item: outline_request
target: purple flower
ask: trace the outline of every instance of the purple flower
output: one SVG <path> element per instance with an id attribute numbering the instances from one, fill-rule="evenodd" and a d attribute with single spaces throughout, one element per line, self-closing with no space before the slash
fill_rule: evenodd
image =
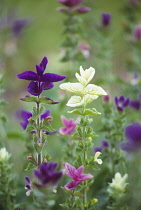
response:
<path id="1" fill-rule="evenodd" d="M 84 169 L 84 168 L 85 167 L 81 166 L 77 169 L 73 166 L 68 163 L 64 163 L 63 165 L 64 165 L 66 169 L 66 173 L 65 171 L 66 175 L 67 175 L 74 180 L 68 183 L 63 187 L 61 188 L 69 190 L 74 190 L 76 186 L 78 186 L 81 182 L 92 178 L 93 176 L 89 174 L 82 174 L 82 173 Z"/>
<path id="2" fill-rule="evenodd" d="M 137 122 L 134 122 L 134 123 L 130 125 L 125 128 L 125 136 L 127 140 L 126 142 L 122 142 L 121 145 L 121 149 L 124 150 L 128 152 L 133 152 L 137 150 L 141 150 L 141 124 Z"/>
<path id="3" fill-rule="evenodd" d="M 72 119 L 68 119 L 63 116 L 61 116 L 62 123 L 63 123 L 65 127 L 60 128 L 60 130 L 59 130 L 62 135 L 71 135 L 74 131 L 76 127 L 76 124 L 74 120 Z"/>
<path id="4" fill-rule="evenodd" d="M 68 7 L 74 7 L 82 3 L 84 1 L 82 0 L 56 0 L 58 1 L 62 4 Z"/>
<path id="5" fill-rule="evenodd" d="M 109 143 L 105 140 L 104 139 L 101 143 L 101 146 L 99 147 L 94 147 L 94 149 L 93 149 L 95 153 L 97 152 L 101 152 L 105 149 L 103 148 L 108 148 L 109 147 Z"/>
<path id="6" fill-rule="evenodd" d="M 116 108 L 117 106 L 118 111 L 122 111 L 120 112 L 124 111 L 124 109 L 128 106 L 130 101 L 129 98 L 126 98 L 122 95 L 119 97 L 116 96 L 114 100 L 115 100 Z"/>
<path id="7" fill-rule="evenodd" d="M 134 38 L 136 41 L 140 41 L 141 39 L 141 25 L 139 25 L 135 27 L 133 33 Z"/>
<path id="8" fill-rule="evenodd" d="M 25 178 L 28 183 L 28 184 L 25 185 L 25 189 L 27 189 L 26 195 L 29 196 L 30 196 L 30 194 L 32 191 L 31 185 L 31 181 L 29 177 L 27 175 Z"/>
<path id="9" fill-rule="evenodd" d="M 53 88 L 54 86 L 53 82 L 58 82 L 66 78 L 65 76 L 57 75 L 59 74 L 49 73 L 45 73 L 44 75 L 45 68 L 46 70 L 46 66 L 48 62 L 48 61 L 47 57 L 44 57 L 39 65 L 36 65 L 36 72 L 30 71 L 26 71 L 17 75 L 18 78 L 20 79 L 31 80 L 31 82 L 29 84 L 27 89 L 29 93 L 33 95 L 38 96 L 42 93 L 43 90 L 47 90 Z"/>
<path id="10" fill-rule="evenodd" d="M 89 12 L 91 9 L 87 7 L 85 7 L 75 8 L 75 7 L 83 2 L 83 0 L 56 0 L 65 6 L 65 8 L 58 8 L 58 11 L 65 12 L 74 11 L 81 14 Z"/>
<path id="11" fill-rule="evenodd" d="M 49 162 L 45 162 L 40 165 L 40 169 L 38 170 L 34 170 L 34 172 L 35 176 L 39 179 L 40 183 L 41 184 L 35 183 L 34 182 L 35 186 L 40 187 L 44 187 L 48 186 L 46 187 L 55 186 L 58 182 L 59 180 L 62 176 L 63 175 L 61 171 L 57 172 L 56 173 L 56 169 L 58 165 L 57 163 Z"/>
<path id="12" fill-rule="evenodd" d="M 109 13 L 102 13 L 101 16 L 101 27 L 109 26 L 111 22 L 111 14 Z"/>
<path id="13" fill-rule="evenodd" d="M 129 106 L 134 109 L 139 110 L 140 110 L 141 106 L 141 102 L 138 100 L 130 100 Z"/>
<path id="14" fill-rule="evenodd" d="M 104 102 L 109 102 L 110 101 L 110 97 L 107 93 L 107 95 L 104 95 L 102 99 L 103 99 Z"/>

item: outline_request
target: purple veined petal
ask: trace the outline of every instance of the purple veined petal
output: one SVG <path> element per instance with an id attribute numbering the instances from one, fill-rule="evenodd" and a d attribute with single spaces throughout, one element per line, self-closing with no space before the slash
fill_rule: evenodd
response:
<path id="1" fill-rule="evenodd" d="M 82 182 L 80 181 L 72 181 L 68 183 L 63 187 L 60 188 L 68 190 L 73 190 Z"/>
<path id="2" fill-rule="evenodd" d="M 77 178 L 79 179 L 77 180 L 75 181 L 84 181 L 92 178 L 93 176 L 89 174 L 81 174 L 81 176 Z"/>
<path id="3" fill-rule="evenodd" d="M 40 65 L 40 66 L 43 71 L 43 73 L 46 68 L 47 63 L 48 65 L 48 61 L 47 57 L 44 57 L 41 62 Z"/>
<path id="4" fill-rule="evenodd" d="M 45 74 L 41 76 L 40 81 L 45 82 L 57 82 L 61 81 L 66 78 L 66 76 L 62 76 L 57 74 L 51 73 L 45 73 Z"/>
<path id="5" fill-rule="evenodd" d="M 38 82 L 31 81 L 28 86 L 27 89 L 30 94 L 37 96 L 41 94 L 42 92 L 42 90 L 39 90 L 39 87 Z"/>
<path id="6" fill-rule="evenodd" d="M 41 70 L 43 69 L 38 65 L 36 65 L 36 69 L 38 76 L 42 76 L 44 71 L 45 70 Z"/>
<path id="7" fill-rule="evenodd" d="M 51 111 L 49 109 L 47 110 L 40 116 L 40 120 L 44 119 L 49 116 L 51 116 Z"/>
<path id="8" fill-rule="evenodd" d="M 30 184 L 31 182 L 30 178 L 27 176 L 25 178 L 28 183 Z"/>
<path id="9" fill-rule="evenodd" d="M 91 11 L 91 9 L 87 7 L 79 7 L 81 8 L 76 8 L 78 9 L 74 10 L 81 14 L 86 13 Z"/>
<path id="10" fill-rule="evenodd" d="M 65 116 L 61 116 L 62 123 L 67 127 L 69 126 L 69 121 Z"/>
<path id="11" fill-rule="evenodd" d="M 80 176 L 82 173 L 84 169 L 84 166 L 80 166 L 77 170 L 77 174 Z"/>
<path id="12" fill-rule="evenodd" d="M 74 179 L 74 176 L 77 172 L 76 168 L 73 166 L 67 163 L 62 164 L 64 165 L 66 169 L 66 173 L 65 171 L 66 175 L 67 175 L 71 178 Z"/>
<path id="13" fill-rule="evenodd" d="M 44 91 L 42 90 L 47 90 L 53 88 L 54 86 L 55 85 L 51 82 L 42 82 L 41 85 L 41 90 Z"/>
<path id="14" fill-rule="evenodd" d="M 16 116 L 17 114 L 17 118 L 18 118 L 24 122 L 20 122 L 20 124 L 24 131 L 26 129 L 29 122 L 28 120 L 31 116 L 32 118 L 32 113 L 28 111 L 24 110 L 19 110 L 18 112 L 17 110 Z"/>
<path id="15" fill-rule="evenodd" d="M 37 81 L 39 80 L 39 76 L 37 75 L 38 74 L 32 71 L 26 71 L 24 72 L 19 74 L 16 76 L 20 79 L 30 80 Z"/>

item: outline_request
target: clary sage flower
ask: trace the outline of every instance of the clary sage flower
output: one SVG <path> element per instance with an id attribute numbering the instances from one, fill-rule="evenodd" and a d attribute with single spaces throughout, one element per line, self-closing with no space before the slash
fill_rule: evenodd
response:
<path id="1" fill-rule="evenodd" d="M 4 162 L 8 160 L 9 159 L 11 155 L 7 152 L 6 148 L 1 148 L 0 151 L 0 162 Z"/>
<path id="2" fill-rule="evenodd" d="M 95 74 L 95 69 L 91 67 L 89 69 L 83 70 L 82 66 L 80 66 L 80 76 L 77 72 L 75 75 L 79 83 L 69 83 L 71 82 L 61 84 L 60 87 L 62 89 L 71 92 L 83 95 L 81 96 L 72 96 L 69 101 L 68 100 L 67 106 L 74 107 L 81 106 L 85 106 L 89 103 L 90 103 L 95 99 L 97 99 L 99 95 L 107 95 L 107 93 L 99 86 L 92 84 L 88 84 L 93 78 Z"/>
<path id="3" fill-rule="evenodd" d="M 64 125 L 64 127 L 60 128 L 59 132 L 60 130 L 60 134 L 65 135 L 71 135 L 74 131 L 76 127 L 76 121 L 75 123 L 74 119 L 67 119 L 66 117 L 62 116 L 61 117 L 62 122 Z"/>
<path id="4" fill-rule="evenodd" d="M 107 191 L 108 191 L 111 196 L 113 196 L 119 194 L 119 198 L 121 194 L 125 192 L 126 185 L 127 185 L 126 181 L 128 176 L 128 174 L 126 174 L 122 177 L 120 173 L 118 172 L 114 175 L 116 176 L 112 179 L 112 183 L 110 183 Z"/>
<path id="5" fill-rule="evenodd" d="M 73 166 L 68 163 L 65 163 L 63 164 L 66 169 L 65 174 L 66 172 L 66 175 L 70 177 L 70 178 L 74 180 L 68 183 L 63 187 L 61 188 L 68 190 L 74 190 L 81 182 L 92 178 L 93 176 L 89 174 L 82 174 L 82 173 L 84 169 L 84 168 L 85 167 L 81 166 L 77 169 Z"/>

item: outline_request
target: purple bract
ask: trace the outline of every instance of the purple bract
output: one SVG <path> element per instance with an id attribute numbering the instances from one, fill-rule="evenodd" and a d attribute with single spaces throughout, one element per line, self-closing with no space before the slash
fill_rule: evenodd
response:
<path id="1" fill-rule="evenodd" d="M 81 166 L 77 169 L 73 166 L 68 163 L 64 163 L 63 165 L 64 165 L 66 169 L 66 173 L 65 171 L 66 175 L 67 175 L 74 180 L 68 183 L 63 187 L 61 188 L 69 190 L 74 190 L 76 186 L 78 186 L 81 182 L 92 178 L 93 176 L 89 174 L 82 174 L 82 173 L 84 169 L 84 168 L 85 167 Z"/>
<path id="2" fill-rule="evenodd" d="M 34 172 L 35 176 L 39 179 L 40 183 L 41 184 L 35 183 L 34 182 L 35 186 L 40 187 L 48 187 L 57 185 L 58 182 L 61 177 L 62 177 L 63 173 L 61 171 L 57 172 L 56 173 L 56 169 L 58 165 L 57 163 L 49 162 L 45 162 L 40 165 L 40 169 L 38 170 L 34 170 Z"/>
<path id="3" fill-rule="evenodd" d="M 61 116 L 62 123 L 64 124 L 64 127 L 60 128 L 60 130 L 59 130 L 62 135 L 71 135 L 74 131 L 76 127 L 76 124 L 74 120 L 72 119 L 68 119 L 63 116 Z"/>
<path id="4" fill-rule="evenodd" d="M 53 82 L 57 82 L 61 81 L 66 78 L 66 76 L 62 76 L 57 74 L 51 73 L 45 73 L 44 75 L 45 68 L 46 70 L 46 66 L 48 62 L 48 61 L 47 57 L 44 57 L 39 65 L 36 65 L 36 72 L 30 71 L 26 71 L 17 75 L 18 78 L 21 79 L 30 80 L 31 82 L 29 84 L 27 89 L 29 93 L 33 95 L 38 96 L 42 93 L 43 90 L 47 90 L 53 88 L 54 86 Z"/>
<path id="5" fill-rule="evenodd" d="M 120 112 L 124 111 L 124 109 L 128 106 L 130 101 L 129 98 L 126 98 L 122 95 L 118 97 L 116 96 L 114 100 L 115 100 L 116 108 L 117 106 L 118 111 L 122 111 Z"/>
<path id="6" fill-rule="evenodd" d="M 82 3 L 84 1 L 82 0 L 56 0 L 59 2 L 64 5 L 68 7 L 73 7 L 78 5 Z"/>
<path id="7" fill-rule="evenodd" d="M 134 38 L 136 41 L 140 41 L 141 39 L 141 25 L 139 25 L 135 27 L 133 33 Z"/>
<path id="8" fill-rule="evenodd" d="M 125 136 L 127 140 L 126 142 L 122 142 L 121 145 L 121 149 L 124 150 L 128 152 L 133 152 L 137 150 L 141 150 L 141 124 L 137 122 L 134 122 L 134 123 L 130 125 L 125 128 Z"/>

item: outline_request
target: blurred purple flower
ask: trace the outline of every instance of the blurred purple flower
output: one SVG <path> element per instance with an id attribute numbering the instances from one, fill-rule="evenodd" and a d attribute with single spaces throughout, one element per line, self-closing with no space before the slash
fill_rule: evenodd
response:
<path id="1" fill-rule="evenodd" d="M 21 36 L 22 33 L 24 28 L 29 25 L 29 21 L 26 19 L 18 19 L 14 20 L 14 21 L 11 27 L 12 29 L 13 35 L 17 37 Z"/>
<path id="2" fill-rule="evenodd" d="M 82 0 L 56 0 L 59 2 L 64 5 L 68 7 L 74 7 L 82 3 L 84 1 Z"/>
<path id="3" fill-rule="evenodd" d="M 126 151 L 129 152 L 133 152 L 137 150 L 141 150 L 141 124 L 137 123 L 139 122 L 134 122 L 134 123 L 130 125 L 125 128 L 125 136 L 127 140 L 126 142 L 122 142 L 121 145 L 121 149 Z"/>
<path id="4" fill-rule="evenodd" d="M 109 102 L 110 98 L 111 97 L 107 94 L 108 95 L 104 95 L 102 99 L 103 99 L 104 102 Z"/>
<path id="5" fill-rule="evenodd" d="M 84 168 L 85 167 L 81 166 L 77 169 L 73 166 L 68 163 L 65 163 L 63 164 L 66 169 L 66 173 L 65 171 L 66 175 L 67 175 L 75 181 L 72 181 L 68 183 L 63 187 L 61 188 L 69 190 L 74 190 L 76 186 L 78 186 L 81 182 L 92 178 L 93 176 L 89 174 L 82 174 L 82 173 L 84 169 Z"/>
<path id="6" fill-rule="evenodd" d="M 57 163 L 49 162 L 45 162 L 40 165 L 40 169 L 38 170 L 34 170 L 34 173 L 36 177 L 37 177 L 40 182 L 40 184 L 36 183 L 34 183 L 36 187 L 48 187 L 57 185 L 58 182 L 61 177 L 62 177 L 63 173 L 61 171 L 57 172 L 56 173 L 56 169 L 58 165 Z"/>
<path id="7" fill-rule="evenodd" d="M 60 128 L 60 130 L 59 130 L 62 135 L 71 135 L 74 131 L 76 127 L 76 124 L 74 120 L 72 119 L 68 119 L 63 116 L 61 116 L 62 123 L 63 123 L 65 127 Z"/>
<path id="8" fill-rule="evenodd" d="M 58 11 L 65 12 L 74 11 L 81 14 L 89 12 L 91 9 L 87 7 L 85 7 L 75 8 L 75 7 L 83 2 L 83 0 L 56 0 L 65 6 L 67 8 L 58 8 Z"/>
<path id="9" fill-rule="evenodd" d="M 136 41 L 140 41 L 141 39 L 141 25 L 139 25 L 135 27 L 133 33 L 134 38 Z"/>
<path id="10" fill-rule="evenodd" d="M 141 101 L 137 100 L 130 100 L 129 106 L 134 109 L 139 110 L 140 110 L 141 106 Z"/>
<path id="11" fill-rule="evenodd" d="M 33 95 L 38 96 L 42 93 L 43 90 L 47 90 L 53 88 L 54 86 L 53 82 L 57 82 L 61 81 L 66 78 L 66 76 L 62 76 L 57 74 L 51 73 L 47 73 L 43 74 L 46 68 L 48 61 L 47 57 L 44 57 L 39 65 L 36 65 L 36 72 L 30 71 L 26 71 L 17 75 L 18 78 L 20 79 L 31 80 L 31 82 L 29 84 L 27 89 L 29 93 Z"/>
<path id="12" fill-rule="evenodd" d="M 111 14 L 109 13 L 102 13 L 101 16 L 101 27 L 109 26 L 111 22 Z"/>
<path id="13" fill-rule="evenodd" d="M 126 98 L 122 95 L 118 97 L 116 96 L 114 100 L 115 102 L 116 108 L 117 106 L 118 111 L 122 111 L 120 112 L 124 111 L 125 108 L 129 105 L 130 99 L 128 98 Z"/>
<path id="14" fill-rule="evenodd" d="M 30 196 L 30 194 L 32 191 L 31 185 L 31 181 L 29 177 L 27 175 L 25 178 L 28 183 L 28 184 L 25 185 L 25 189 L 27 189 L 26 195 L 29 196 Z"/>
<path id="15" fill-rule="evenodd" d="M 101 152 L 105 149 L 103 148 L 108 148 L 109 147 L 109 143 L 105 140 L 104 139 L 101 143 L 101 146 L 99 147 L 94 147 L 93 151 L 96 153 L 97 152 Z"/>

